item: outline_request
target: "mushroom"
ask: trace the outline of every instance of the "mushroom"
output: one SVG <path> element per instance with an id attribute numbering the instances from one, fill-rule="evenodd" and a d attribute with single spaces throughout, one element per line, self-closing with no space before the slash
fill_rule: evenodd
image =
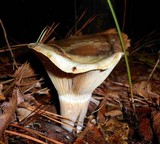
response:
<path id="1" fill-rule="evenodd" d="M 62 121 L 72 126 L 76 127 L 77 132 L 79 132 L 83 129 L 83 125 L 91 98 L 93 92 L 107 77 L 120 60 L 123 54 L 118 34 L 115 29 L 109 29 L 109 30 L 102 32 L 94 34 L 77 36 L 73 36 L 66 39 L 60 40 L 56 40 L 51 43 L 46 44 L 40 43 L 31 43 L 27 46 L 34 50 L 34 51 L 38 57 L 43 63 L 50 78 L 58 93 L 60 105 L 60 111 L 61 115 L 71 120 L 63 119 Z M 122 33 L 122 34 L 126 49 L 130 46 L 130 41 L 126 34 Z M 71 132 L 73 129 L 67 126 L 61 126 Z M 76 121 L 77 125 L 75 126 Z"/>

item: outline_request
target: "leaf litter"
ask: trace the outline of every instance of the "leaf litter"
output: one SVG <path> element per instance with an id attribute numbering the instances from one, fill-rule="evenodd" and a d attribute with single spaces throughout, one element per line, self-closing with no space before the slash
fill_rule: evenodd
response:
<path id="1" fill-rule="evenodd" d="M 24 46 L 15 50 L 14 51 L 14 56 L 16 60 L 17 69 L 13 69 L 13 63 L 8 57 L 7 52 L 2 50 L 0 53 L 0 111 L 0 118 L 1 122 L 0 129 L 0 139 L 1 143 L 13 143 L 22 144 L 49 143 L 83 144 L 87 143 L 92 144 L 96 143 L 107 144 L 118 144 L 125 143 L 123 144 L 145 143 L 160 143 L 160 114 L 159 110 L 160 96 L 160 75 L 158 65 L 152 74 L 150 78 L 149 77 L 155 65 L 149 65 L 143 61 L 143 55 L 140 55 L 140 50 L 137 50 L 133 55 L 129 56 L 133 84 L 134 104 L 136 108 L 136 112 L 138 119 L 135 118 L 133 107 L 132 107 L 128 81 L 125 63 L 123 59 L 120 62 L 115 68 L 108 78 L 93 92 L 93 101 L 91 101 L 89 107 L 83 130 L 79 134 L 66 132 L 61 126 L 61 120 L 66 118 L 59 116 L 59 110 L 56 104 L 58 103 L 56 96 L 52 91 L 49 80 L 44 69 L 34 64 L 34 56 L 31 52 L 27 50 L 24 53 L 23 49 L 28 49 Z M 142 52 L 145 53 L 144 59 L 148 55 L 154 62 L 152 63 L 156 64 L 155 55 L 150 56 L 148 51 Z"/>

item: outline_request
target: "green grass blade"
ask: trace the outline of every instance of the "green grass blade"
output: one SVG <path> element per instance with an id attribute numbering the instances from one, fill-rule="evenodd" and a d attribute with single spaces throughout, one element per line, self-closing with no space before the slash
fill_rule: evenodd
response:
<path id="1" fill-rule="evenodd" d="M 125 61 L 127 69 L 128 80 L 129 82 L 130 90 L 132 105 L 135 112 L 135 108 L 133 96 L 132 84 L 131 75 L 129 64 L 128 59 L 126 52 L 125 46 L 124 45 L 124 41 L 123 40 L 121 31 L 119 25 L 116 15 L 113 8 L 110 0 L 107 0 L 107 1 L 109 5 L 109 7 L 111 11 L 113 18 L 115 22 L 115 23 L 119 36 L 122 47 L 124 53 Z"/>

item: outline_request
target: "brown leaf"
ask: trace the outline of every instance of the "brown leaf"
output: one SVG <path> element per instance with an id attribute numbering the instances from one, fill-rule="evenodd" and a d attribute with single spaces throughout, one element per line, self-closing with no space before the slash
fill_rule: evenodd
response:
<path id="1" fill-rule="evenodd" d="M 106 108 L 105 109 L 106 105 L 106 99 L 103 99 L 101 102 L 99 107 L 101 108 L 98 110 L 98 116 L 97 114 L 98 119 L 99 124 L 100 123 L 104 123 L 106 120 L 105 116 Z"/>
<path id="2" fill-rule="evenodd" d="M 30 115 L 31 116 L 35 113 L 31 113 L 33 112 L 24 108 L 17 108 L 16 111 L 17 117 L 19 121 L 20 122 L 29 116 Z"/>
<path id="3" fill-rule="evenodd" d="M 77 138 L 74 143 L 75 144 L 87 144 L 85 143 L 92 144 L 106 144 L 106 142 L 104 138 L 103 137 L 103 136 L 99 130 L 96 126 L 89 122 L 84 130 Z"/>
<path id="4" fill-rule="evenodd" d="M 5 96 L 4 96 L 2 91 L 3 87 L 2 83 L 1 85 L 0 83 L 0 100 L 5 100 Z"/>
<path id="5" fill-rule="evenodd" d="M 110 144 L 127 144 L 129 131 L 129 128 L 128 124 L 123 122 L 119 122 L 118 120 L 114 119 L 110 119 L 105 125 L 101 126 L 101 132 L 102 132 L 104 136 L 106 141 Z"/>
<path id="6" fill-rule="evenodd" d="M 20 103 L 24 102 L 24 98 L 22 93 L 19 89 L 15 89 L 15 90 L 17 97 L 17 105 L 22 104 Z"/>
<path id="7" fill-rule="evenodd" d="M 152 141 L 153 137 L 153 134 L 152 129 L 150 124 L 150 120 L 147 118 L 140 118 L 139 121 L 139 126 L 140 134 L 145 142 L 149 142 Z"/>
<path id="8" fill-rule="evenodd" d="M 133 86 L 133 90 L 134 94 L 140 95 L 141 96 L 145 98 L 148 98 L 149 96 L 148 91 L 151 91 L 151 86 L 149 83 L 146 88 L 147 81 L 146 83 L 146 81 L 142 81 L 138 83 L 135 83 Z"/>
<path id="9" fill-rule="evenodd" d="M 153 127 L 154 131 L 156 134 L 157 138 L 160 144 L 160 112 L 154 112 L 152 113 L 153 117 Z"/>
<path id="10" fill-rule="evenodd" d="M 152 87 L 151 83 L 148 83 L 147 85 L 147 81 L 142 81 L 138 83 L 135 83 L 133 86 L 133 93 L 137 95 L 142 96 L 145 100 L 149 101 L 149 100 L 156 104 L 157 105 L 159 105 L 160 102 L 159 95 L 153 92 L 152 91 Z"/>
<path id="11" fill-rule="evenodd" d="M 107 112 L 106 111 L 105 116 L 108 116 L 113 117 L 122 115 L 122 111 L 120 110 L 112 110 Z"/>
<path id="12" fill-rule="evenodd" d="M 4 132 L 7 127 L 11 121 L 12 119 L 12 117 L 15 111 L 17 104 L 17 96 L 15 92 L 15 90 L 12 95 L 12 97 L 9 102 L 6 102 L 2 103 L 1 108 L 3 112 L 0 116 L 0 123 L 1 121 L 0 128 L 0 141 L 5 142 L 3 143 L 7 143 L 7 141 L 5 139 Z"/>

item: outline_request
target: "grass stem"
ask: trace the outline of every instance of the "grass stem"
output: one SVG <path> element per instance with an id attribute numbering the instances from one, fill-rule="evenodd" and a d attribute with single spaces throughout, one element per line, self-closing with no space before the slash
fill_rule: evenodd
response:
<path id="1" fill-rule="evenodd" d="M 119 35 L 120 40 L 124 54 L 125 61 L 126 65 L 128 78 L 130 89 L 131 98 L 131 102 L 134 112 L 134 114 L 136 118 L 137 119 L 135 111 L 135 107 L 134 103 L 133 92 L 132 85 L 131 74 L 129 65 L 128 58 L 126 52 L 125 46 L 124 45 L 124 41 L 123 40 L 121 31 L 119 25 L 116 15 L 113 8 L 110 0 L 107 0 L 108 4 L 112 14 L 113 18 L 115 22 L 116 27 Z"/>

